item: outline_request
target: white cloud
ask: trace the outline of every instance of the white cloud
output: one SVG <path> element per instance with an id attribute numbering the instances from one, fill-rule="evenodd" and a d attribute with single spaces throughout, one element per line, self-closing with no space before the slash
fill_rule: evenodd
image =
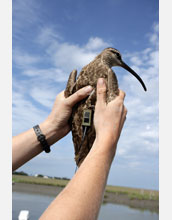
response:
<path id="1" fill-rule="evenodd" d="M 159 64 L 159 52 L 160 51 L 156 50 L 152 52 L 151 51 L 149 61 L 149 65 L 152 65 L 157 71 Z"/>
<path id="2" fill-rule="evenodd" d="M 20 127 L 21 123 L 24 130 L 29 128 L 28 127 L 32 123 L 44 120 L 43 116 L 46 115 L 48 110 L 44 111 L 40 114 L 39 107 L 35 104 L 38 103 L 44 106 L 50 110 L 57 94 L 60 92 L 61 87 L 58 85 L 63 85 L 64 90 L 70 72 L 75 68 L 80 68 L 88 63 L 97 55 L 96 51 L 100 49 L 107 44 L 103 39 L 97 37 L 88 39 L 88 43 L 82 46 L 75 44 L 70 44 L 67 42 L 60 42 L 60 37 L 53 29 L 49 27 L 50 28 L 43 28 L 40 34 L 36 40 L 42 45 L 44 44 L 43 49 L 44 47 L 45 52 L 44 56 L 38 56 L 25 52 L 20 48 L 15 48 L 13 51 L 13 61 L 17 69 L 18 67 L 18 73 L 23 78 L 15 77 L 18 75 L 13 72 L 13 121 L 14 133 L 21 131 Z M 42 68 L 40 67 L 42 63 L 47 62 L 47 58 L 51 63 L 51 68 Z M 91 48 L 91 44 L 92 46 L 95 42 L 95 46 L 93 50 Z"/>
<path id="3" fill-rule="evenodd" d="M 29 28 L 33 28 L 33 26 L 39 24 L 37 23 L 41 23 L 40 14 L 40 3 L 37 1 L 31 0 L 27 1 L 13 0 L 13 14 L 12 12 L 13 19 L 12 23 L 13 27 L 13 39 L 18 40 L 19 43 L 22 40 L 26 30 Z M 32 32 L 29 33 L 32 34 Z"/>
<path id="4" fill-rule="evenodd" d="M 29 69 L 24 69 L 22 73 L 24 75 L 29 77 L 36 78 L 38 80 L 44 81 L 44 83 L 46 79 L 46 83 L 49 82 L 49 83 L 54 82 L 63 82 L 67 81 L 69 74 L 67 74 L 60 69 L 56 68 L 43 69 L 37 68 L 33 68 Z"/>
<path id="5" fill-rule="evenodd" d="M 60 33 L 55 32 L 53 28 L 54 27 L 47 26 L 49 27 L 45 26 L 43 28 L 42 26 L 39 30 L 39 34 L 35 40 L 36 43 L 41 44 L 42 47 L 46 47 L 48 45 L 54 45 L 54 43 L 57 47 L 58 43 L 58 39 L 59 40 L 63 38 L 58 34 Z"/>
<path id="6" fill-rule="evenodd" d="M 97 37 L 91 37 L 88 41 L 88 42 L 85 47 L 85 49 L 93 51 L 91 50 L 98 50 L 103 49 L 109 46 L 109 45 L 108 43 L 103 41 L 101 38 Z"/>
<path id="7" fill-rule="evenodd" d="M 138 166 L 142 163 L 138 161 L 129 161 L 128 165 L 130 166 L 128 167 L 134 168 L 138 168 Z"/>
<path id="8" fill-rule="evenodd" d="M 147 88 L 147 92 L 143 91 L 142 87 L 135 77 L 133 77 L 128 73 L 121 75 L 119 87 L 126 92 L 125 104 L 128 110 L 127 118 L 121 138 L 119 144 L 118 152 L 120 157 L 124 158 L 128 155 L 135 154 L 137 158 L 141 158 L 143 154 L 153 155 L 158 153 L 158 142 L 159 136 L 158 121 L 159 105 L 158 101 L 159 91 L 159 61 L 158 40 L 158 25 L 154 24 L 153 28 L 153 32 L 148 34 L 150 44 L 148 48 L 147 48 L 142 51 L 137 51 L 130 53 L 124 54 L 124 58 L 129 60 L 129 64 L 141 77 L 145 83 Z"/>
<path id="9" fill-rule="evenodd" d="M 43 121 L 46 118 L 47 114 L 42 110 L 37 108 L 31 101 L 32 100 L 28 100 L 27 97 L 19 92 L 13 91 L 13 104 L 12 108 L 13 116 L 13 135 L 15 135 L 26 130 L 31 128 L 32 127 L 37 123 L 39 123 Z"/>
<path id="10" fill-rule="evenodd" d="M 69 74 L 73 69 L 78 69 L 78 73 L 82 67 L 91 62 L 102 49 L 110 45 L 102 39 L 98 37 L 90 37 L 85 45 L 81 45 L 64 42 L 60 36 L 53 28 L 49 26 L 50 27 L 44 27 L 40 28 L 39 34 L 34 42 L 41 45 L 45 52 L 43 56 L 41 57 L 34 54 L 29 54 L 25 52 L 18 48 L 13 48 L 13 61 L 17 67 L 24 68 L 22 73 L 28 76 L 32 77 L 40 75 L 47 78 L 52 79 L 53 77 L 60 82 L 66 81 Z M 48 69 L 39 69 L 35 67 L 36 64 L 40 64 L 44 62 L 49 63 L 52 67 Z"/>
<path id="11" fill-rule="evenodd" d="M 47 27 L 49 28 L 42 27 L 36 41 L 42 45 L 46 45 L 46 49 L 45 50 L 47 54 L 47 55 L 51 60 L 53 65 L 57 68 L 59 68 L 65 72 L 70 72 L 74 69 L 79 69 L 79 70 L 84 66 L 93 60 L 98 53 L 104 48 L 109 46 L 109 44 L 102 39 L 98 37 L 90 37 L 85 45 L 81 45 L 69 43 L 63 41 L 61 36 L 55 31 L 53 27 Z"/>
<path id="12" fill-rule="evenodd" d="M 41 61 L 41 57 L 39 56 L 34 55 L 32 54 L 28 54 L 28 53 L 23 51 L 19 49 L 13 49 L 13 61 L 15 65 L 19 68 L 23 68 L 25 69 L 35 64 L 40 62 Z"/>
<path id="13" fill-rule="evenodd" d="M 90 51 L 85 51 L 84 48 L 77 46 L 79 45 L 74 45 L 66 43 L 62 43 L 64 44 L 59 45 L 53 57 L 54 64 L 58 67 L 67 71 L 71 71 L 71 67 L 73 69 L 83 68 L 82 67 L 87 64 L 95 57 L 96 53 L 94 53 Z"/>
<path id="14" fill-rule="evenodd" d="M 41 90 L 40 88 L 34 87 L 33 87 L 30 92 L 30 96 L 35 100 L 41 104 L 51 109 L 54 102 L 54 97 L 56 96 L 56 92 L 55 91 L 53 87 L 53 89 L 49 88 L 47 91 L 47 89 Z"/>
<path id="15" fill-rule="evenodd" d="M 138 66 L 142 65 L 142 61 L 139 57 L 135 56 L 134 56 L 130 58 L 130 61 L 137 66 Z"/>
<path id="16" fill-rule="evenodd" d="M 158 131 L 157 130 L 154 130 L 150 131 L 145 131 L 141 133 L 140 132 L 140 137 L 143 138 L 148 141 L 149 140 L 151 139 L 151 141 L 157 140 L 158 138 Z"/>
<path id="17" fill-rule="evenodd" d="M 157 49 L 159 45 L 159 24 L 158 23 L 154 23 L 153 26 L 153 32 L 148 34 L 147 36 L 148 36 L 150 43 L 156 47 Z"/>

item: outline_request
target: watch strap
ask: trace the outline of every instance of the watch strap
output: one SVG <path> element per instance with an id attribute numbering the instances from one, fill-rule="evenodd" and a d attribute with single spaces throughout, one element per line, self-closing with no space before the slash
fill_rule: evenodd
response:
<path id="1" fill-rule="evenodd" d="M 42 132 L 39 126 L 40 125 L 37 125 L 33 127 L 34 130 L 37 137 L 37 139 L 40 143 L 43 149 L 46 153 L 49 153 L 50 151 L 50 147 L 47 141 L 45 136 Z"/>

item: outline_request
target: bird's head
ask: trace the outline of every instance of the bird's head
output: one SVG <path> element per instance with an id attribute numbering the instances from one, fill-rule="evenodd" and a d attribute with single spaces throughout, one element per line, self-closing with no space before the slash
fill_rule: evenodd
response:
<path id="1" fill-rule="evenodd" d="M 128 71 L 136 77 L 142 85 L 145 91 L 147 91 L 146 87 L 143 81 L 137 73 L 133 70 L 125 63 L 124 62 L 122 59 L 122 57 L 120 53 L 117 49 L 111 48 L 108 48 L 104 49 L 100 55 L 102 61 L 111 67 L 114 66 L 118 66 L 122 67 Z"/>

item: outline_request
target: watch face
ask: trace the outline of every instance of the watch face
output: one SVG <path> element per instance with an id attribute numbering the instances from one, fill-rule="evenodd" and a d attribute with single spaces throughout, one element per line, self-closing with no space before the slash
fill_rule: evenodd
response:
<path id="1" fill-rule="evenodd" d="M 45 140 L 45 136 L 42 134 L 38 136 L 38 140 L 41 142 Z"/>

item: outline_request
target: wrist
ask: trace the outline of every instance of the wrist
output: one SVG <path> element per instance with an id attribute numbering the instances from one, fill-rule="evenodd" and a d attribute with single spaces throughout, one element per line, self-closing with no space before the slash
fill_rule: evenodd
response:
<path id="1" fill-rule="evenodd" d="M 95 139 L 92 149 L 90 150 L 94 152 L 92 153 L 97 153 L 103 155 L 105 158 L 106 156 L 111 163 L 115 155 L 116 151 L 117 143 L 113 141 L 111 140 L 113 139 L 106 138 L 103 136 L 102 138 L 96 137 L 96 139 Z"/>
<path id="2" fill-rule="evenodd" d="M 118 140 L 118 136 L 117 138 L 116 132 L 106 129 L 107 130 L 103 130 L 103 132 L 97 132 L 96 130 L 96 140 L 99 144 L 99 142 L 105 144 L 107 146 L 109 147 L 107 148 L 111 148 L 113 149 L 115 145 L 116 147 Z"/>
<path id="3" fill-rule="evenodd" d="M 56 131 L 52 125 L 52 123 L 48 120 L 43 121 L 45 122 L 40 123 L 40 125 L 39 125 L 42 132 L 45 136 L 47 141 L 50 146 L 54 144 L 54 143 L 58 141 L 58 136 Z"/>

